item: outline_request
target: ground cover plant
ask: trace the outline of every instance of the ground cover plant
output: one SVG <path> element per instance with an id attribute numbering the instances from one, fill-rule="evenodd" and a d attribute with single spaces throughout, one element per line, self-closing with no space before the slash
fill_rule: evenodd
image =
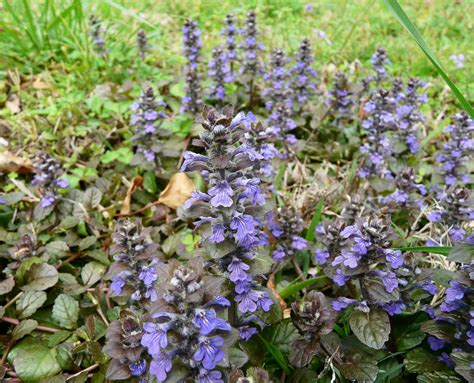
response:
<path id="1" fill-rule="evenodd" d="M 247 2 L 230 13 L 205 1 L 203 5 L 131 4 L 108 1 L 91 4 L 78 1 L 33 3 L 4 1 L 2 7 L 0 43 L 3 51 L 0 107 L 0 378 L 12 382 L 93 382 L 116 381 L 149 382 L 467 382 L 473 381 L 474 313 L 473 309 L 474 201 L 472 195 L 474 139 L 474 122 L 418 49 L 387 34 L 369 36 L 357 46 L 343 50 L 356 32 L 357 19 L 350 29 L 334 22 L 332 6 L 300 3 L 282 6 Z M 441 36 L 453 52 L 439 50 L 457 69 L 451 77 L 469 102 L 469 46 L 459 30 L 450 26 Z M 448 3 L 442 11 L 461 20 L 470 6 Z M 346 4 L 338 18 L 354 12 L 354 5 Z M 356 6 L 362 16 L 372 3 Z M 398 23 L 386 13 L 380 11 L 381 19 Z M 319 16 L 325 28 L 313 25 Z M 403 31 L 387 21 L 386 28 Z"/>

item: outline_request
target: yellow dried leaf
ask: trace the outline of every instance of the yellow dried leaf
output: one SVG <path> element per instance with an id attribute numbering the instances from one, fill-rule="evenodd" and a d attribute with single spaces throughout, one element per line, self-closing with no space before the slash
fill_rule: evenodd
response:
<path id="1" fill-rule="evenodd" d="M 13 94 L 12 94 L 6 102 L 5 104 L 6 108 L 10 110 L 12 114 L 16 114 L 20 112 L 21 110 L 20 102 L 20 98 L 17 95 Z"/>
<path id="2" fill-rule="evenodd" d="M 189 199 L 193 190 L 195 190 L 195 186 L 191 179 L 184 173 L 175 173 L 171 178 L 168 184 L 165 188 L 160 195 L 158 202 L 163 204 L 171 208 L 175 209 L 184 203 L 188 199 Z"/>
<path id="3" fill-rule="evenodd" d="M 143 183 L 143 178 L 140 176 L 135 176 L 132 180 L 126 194 L 126 196 L 122 204 L 122 205 L 120 213 L 122 215 L 126 215 L 130 214 L 131 203 L 132 195 Z"/>

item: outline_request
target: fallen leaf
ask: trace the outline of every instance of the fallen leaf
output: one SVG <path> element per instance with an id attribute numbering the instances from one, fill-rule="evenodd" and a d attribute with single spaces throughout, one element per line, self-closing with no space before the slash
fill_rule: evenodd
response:
<path id="1" fill-rule="evenodd" d="M 122 215 L 128 215 L 130 212 L 132 194 L 143 184 L 143 177 L 139 176 L 135 176 L 132 180 L 132 181 L 127 191 L 126 197 L 125 198 L 122 204 L 122 207 L 120 213 Z"/>
<path id="2" fill-rule="evenodd" d="M 171 178 L 168 184 L 165 188 L 160 195 L 158 202 L 163 204 L 173 209 L 177 208 L 190 198 L 192 190 L 195 190 L 195 186 L 191 179 L 184 173 L 175 173 Z"/>
<path id="3" fill-rule="evenodd" d="M 16 114 L 20 112 L 21 110 L 20 102 L 20 98 L 15 94 L 12 94 L 6 102 L 5 104 L 6 108 L 10 110 L 13 113 L 11 114 Z"/>
<path id="4" fill-rule="evenodd" d="M 51 85 L 45 82 L 39 77 L 38 77 L 33 81 L 32 86 L 34 89 L 41 90 L 50 89 L 51 87 Z"/>
<path id="5" fill-rule="evenodd" d="M 33 169 L 32 161 L 31 160 L 16 156 L 16 155 L 8 151 L 3 151 L 5 152 L 0 152 L 0 172 L 7 172 L 28 173 L 32 173 Z"/>

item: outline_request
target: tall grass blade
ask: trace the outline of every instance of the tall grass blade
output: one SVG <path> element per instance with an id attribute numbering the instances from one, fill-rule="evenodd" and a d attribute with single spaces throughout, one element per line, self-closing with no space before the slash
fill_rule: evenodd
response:
<path id="1" fill-rule="evenodd" d="M 472 118 L 474 118 L 474 110 L 445 72 L 441 64 L 428 46 L 415 26 L 411 21 L 397 1 L 398 0 L 383 0 L 389 9 L 415 40 L 422 50 L 451 89 L 462 106 L 470 116 Z"/>

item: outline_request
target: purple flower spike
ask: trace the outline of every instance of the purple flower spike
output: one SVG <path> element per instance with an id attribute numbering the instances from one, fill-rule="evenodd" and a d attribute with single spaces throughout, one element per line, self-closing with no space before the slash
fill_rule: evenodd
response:
<path id="1" fill-rule="evenodd" d="M 228 207 L 232 206 L 233 202 L 232 197 L 233 193 L 232 189 L 227 181 L 219 181 L 216 185 L 209 189 L 208 194 L 212 197 L 210 201 L 211 205 L 215 207 L 223 206 Z"/>

